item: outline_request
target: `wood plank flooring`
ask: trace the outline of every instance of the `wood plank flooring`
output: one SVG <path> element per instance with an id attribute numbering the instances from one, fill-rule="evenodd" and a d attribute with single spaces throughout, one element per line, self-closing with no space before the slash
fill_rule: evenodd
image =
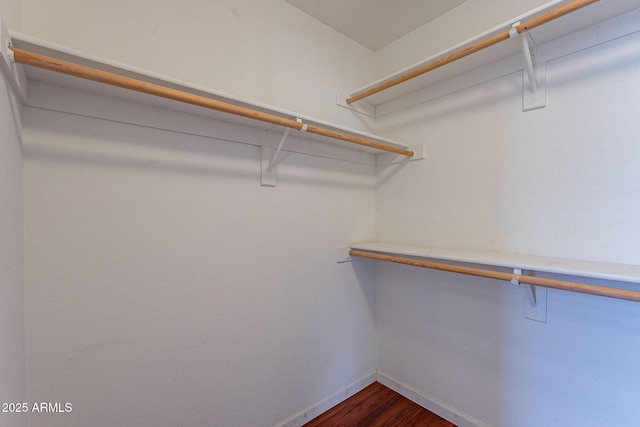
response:
<path id="1" fill-rule="evenodd" d="M 431 412 L 383 385 L 376 382 L 307 423 L 302 427 L 440 427 L 456 427 L 455 425 Z"/>

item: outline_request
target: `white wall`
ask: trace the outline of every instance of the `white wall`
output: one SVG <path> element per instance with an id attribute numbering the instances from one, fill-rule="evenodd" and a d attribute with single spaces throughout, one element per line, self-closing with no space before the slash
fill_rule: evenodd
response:
<path id="1" fill-rule="evenodd" d="M 21 21 L 22 13 L 21 15 L 22 4 L 21 0 L 0 0 L 0 15 L 7 25 L 11 30 L 17 31 L 21 29 Z"/>
<path id="2" fill-rule="evenodd" d="M 0 72 L 0 139 L 0 344 L 0 402 L 25 402 L 24 308 L 23 279 L 23 195 L 21 125 L 21 110 L 12 93 L 4 74 Z M 26 415 L 0 412 L 0 424 L 4 426 L 26 426 Z"/>
<path id="3" fill-rule="evenodd" d="M 356 273 L 349 264 L 336 264 L 335 249 L 355 240 L 374 238 L 375 180 L 373 167 L 285 152 L 279 167 L 277 188 L 260 187 L 260 153 L 258 147 L 33 108 L 25 108 L 25 188 L 27 353 L 29 401 L 72 402 L 71 414 L 33 414 L 30 425 L 101 426 L 180 425 L 273 426 L 375 369 L 372 270 Z M 79 111 L 107 110 L 119 107 L 107 98 L 86 96 L 75 105 Z M 30 86 L 32 99 L 54 97 L 44 84 Z M 202 118 L 198 119 L 212 129 L 223 124 Z M 170 122 L 181 119 L 176 113 L 163 112 Z M 66 105 L 75 103 L 72 91 L 64 97 Z"/>
<path id="4" fill-rule="evenodd" d="M 311 116 L 366 130 L 368 124 L 348 110 L 336 106 L 336 91 L 348 92 L 369 82 L 373 77 L 373 53 L 304 13 L 283 0 L 227 0 L 221 1 L 179 0 L 146 1 L 108 0 L 23 0 L 23 32 L 50 41 L 207 87 Z"/>
<path id="5" fill-rule="evenodd" d="M 28 108 L 25 123 L 27 153 L 25 169 L 27 381 L 28 401 L 72 403 L 72 414 L 31 414 L 30 425 L 149 425 L 271 426 L 293 417 L 375 369 L 372 270 L 354 272 L 349 264 L 336 265 L 335 249 L 352 241 L 374 239 L 375 182 L 374 167 L 287 153 L 278 168 L 278 188 L 260 188 L 260 153 L 257 147 Z M 23 33 L 190 82 L 323 119 L 366 130 L 369 124 L 348 110 L 335 106 L 335 92 L 360 86 L 373 79 L 373 54 L 281 0 L 204 2 L 44 1 L 23 1 Z M 56 99 L 80 112 L 97 110 L 91 100 L 74 100 L 31 84 L 29 97 Z M 157 113 L 180 122 L 179 114 Z M 103 111 L 117 116 L 118 104 Z M 199 128 L 212 127 L 207 119 L 200 119 Z"/>
<path id="6" fill-rule="evenodd" d="M 522 113 L 522 78 L 520 73 L 493 80 L 381 118 L 384 135 L 405 141 L 421 141 L 427 144 L 427 159 L 401 168 L 385 167 L 378 169 L 377 210 L 378 239 L 433 246 L 492 250 L 581 259 L 640 264 L 640 200 L 640 154 L 637 100 L 640 93 L 640 37 L 636 34 L 551 61 L 547 65 L 547 108 Z M 376 316 L 379 370 L 430 398 L 491 426 L 633 426 L 640 420 L 640 384 L 640 320 L 637 303 L 549 290 L 546 324 L 523 319 L 521 290 L 506 283 L 381 263 L 376 270 Z"/>

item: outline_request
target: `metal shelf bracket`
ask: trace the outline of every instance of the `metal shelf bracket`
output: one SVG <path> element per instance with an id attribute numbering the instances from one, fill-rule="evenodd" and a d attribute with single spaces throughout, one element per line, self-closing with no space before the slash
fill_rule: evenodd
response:
<path id="1" fill-rule="evenodd" d="M 274 152 L 272 147 L 262 146 L 262 186 L 276 187 L 276 172 L 277 160 L 291 129 L 292 128 L 287 127 L 284 132 L 278 145 Z M 307 125 L 302 123 L 302 119 L 296 117 L 296 121 L 302 124 L 302 126 L 299 130 L 301 132 L 306 132 L 307 128 Z M 271 130 L 267 131 L 267 135 L 270 135 Z"/>
<path id="2" fill-rule="evenodd" d="M 523 112 L 546 107 L 546 63 L 538 64 L 536 60 L 536 45 L 529 33 L 526 31 L 519 33 L 517 29 L 521 22 L 514 23 L 509 32 L 510 38 L 520 38 L 522 53 L 524 59 L 523 82 Z"/>
<path id="3" fill-rule="evenodd" d="M 540 287 L 524 283 L 520 283 L 520 278 L 523 273 L 521 268 L 513 268 L 513 275 L 510 281 L 511 285 L 523 285 L 523 299 L 522 303 L 523 311 L 523 315 L 525 318 L 545 323 L 546 321 L 546 313 L 547 289 L 544 287 Z"/>
<path id="4" fill-rule="evenodd" d="M 529 303 L 531 307 L 536 307 L 537 302 L 536 301 L 536 290 L 535 285 L 523 284 Z M 513 276 L 509 282 L 513 285 L 521 285 L 520 281 L 520 277 L 522 274 L 522 269 L 518 268 L 513 268 Z"/>
<path id="5" fill-rule="evenodd" d="M 535 307 L 537 305 L 536 294 L 536 286 L 532 285 L 525 284 L 524 286 L 529 303 L 531 307 Z"/>

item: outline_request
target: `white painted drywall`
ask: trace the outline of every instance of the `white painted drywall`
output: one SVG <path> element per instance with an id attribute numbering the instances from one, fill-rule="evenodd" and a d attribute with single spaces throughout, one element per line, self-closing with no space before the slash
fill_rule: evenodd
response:
<path id="1" fill-rule="evenodd" d="M 50 41 L 224 92 L 311 116 L 366 130 L 369 123 L 346 109 L 336 106 L 336 91 L 348 92 L 371 81 L 374 75 L 372 52 L 309 16 L 283 0 L 236 0 L 212 1 L 188 0 L 135 1 L 119 0 L 23 0 L 23 32 Z"/>
<path id="2" fill-rule="evenodd" d="M 548 62 L 547 66 L 547 106 L 543 109 L 522 113 L 522 75 L 518 73 L 493 80 L 381 118 L 385 136 L 405 141 L 421 141 L 427 144 L 427 159 L 400 168 L 382 167 L 378 170 L 377 229 L 378 239 L 422 245 L 482 249 L 636 264 L 640 264 L 640 167 L 639 125 L 636 102 L 640 94 L 640 39 L 637 33 Z M 376 268 L 376 316 L 379 370 L 429 397 L 493 427 L 586 426 L 633 426 L 640 420 L 640 328 L 638 303 L 552 290 L 548 291 L 547 323 L 533 322 L 522 317 L 522 290 L 507 283 L 381 263 Z"/>
<path id="3" fill-rule="evenodd" d="M 21 108 L 12 93 L 4 74 L 0 72 L 0 139 L 0 344 L 0 403 L 25 403 L 25 357 L 24 348 L 25 338 L 23 276 L 23 176 L 21 133 Z M 26 426 L 27 414 L 13 414 L 9 412 L 0 412 L 0 425 L 13 427 Z"/>
<path id="4" fill-rule="evenodd" d="M 21 0 L 0 0 L 0 15 L 10 29 L 18 32 L 21 28 L 21 8 L 22 4 Z"/>
<path id="5" fill-rule="evenodd" d="M 375 369 L 373 269 L 355 272 L 350 264 L 336 264 L 335 250 L 351 241 L 374 238 L 375 182 L 374 167 L 284 152 L 278 167 L 278 187 L 260 187 L 260 153 L 258 147 L 38 109 L 25 108 L 25 188 L 27 352 L 29 401 L 71 402 L 73 411 L 54 418 L 66 426 L 183 425 L 274 426 Z M 64 103 L 79 102 L 78 109 L 94 110 L 91 95 L 76 101 L 71 91 Z M 50 426 L 53 418 L 46 414 L 32 414 L 30 426 Z M 53 96 L 44 84 L 31 86 L 35 98 Z M 101 109 L 115 108 L 120 104 L 101 98 Z M 180 114 L 163 111 L 169 122 L 180 119 Z M 202 123 L 214 128 L 217 122 L 201 117 Z"/>

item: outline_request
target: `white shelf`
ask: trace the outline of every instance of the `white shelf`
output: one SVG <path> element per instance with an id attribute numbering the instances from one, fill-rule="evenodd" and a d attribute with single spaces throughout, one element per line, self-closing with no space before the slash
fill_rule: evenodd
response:
<path id="1" fill-rule="evenodd" d="M 476 264 L 496 267 L 517 268 L 525 270 L 607 280 L 634 283 L 640 283 L 640 265 L 632 265 L 546 257 L 519 254 L 484 251 L 450 249 L 408 245 L 385 242 L 353 243 L 350 248 L 380 253 L 455 262 Z"/>
<path id="2" fill-rule="evenodd" d="M 382 137 L 303 115 L 231 95 L 148 71 L 98 57 L 16 32 L 10 32 L 11 42 L 14 47 L 54 58 L 136 79 L 212 99 L 289 119 L 300 118 L 304 123 L 364 138 L 400 148 L 408 148 L 408 146 Z M 278 127 L 272 124 L 157 97 L 99 83 L 33 67 L 23 67 L 28 81 L 40 81 L 57 85 L 157 107 L 164 108 L 258 129 L 270 130 Z M 308 140 L 321 142 L 358 152 L 378 154 L 386 151 L 346 142 L 310 133 L 295 132 L 295 137 Z"/>
<path id="3" fill-rule="evenodd" d="M 510 39 L 478 52 L 365 98 L 361 101 L 374 106 L 382 105 L 435 84 L 506 59 L 515 55 L 521 55 L 520 41 L 514 39 Z M 533 29 L 528 32 L 538 46 L 590 27 L 640 8 L 640 0 L 601 0 L 584 8 Z M 447 56 L 462 49 L 510 28 L 512 24 L 520 21 L 524 22 L 568 2 L 568 0 L 556 0 L 506 22 L 487 31 L 426 59 L 372 83 L 349 94 L 352 96 L 434 61 Z"/>

